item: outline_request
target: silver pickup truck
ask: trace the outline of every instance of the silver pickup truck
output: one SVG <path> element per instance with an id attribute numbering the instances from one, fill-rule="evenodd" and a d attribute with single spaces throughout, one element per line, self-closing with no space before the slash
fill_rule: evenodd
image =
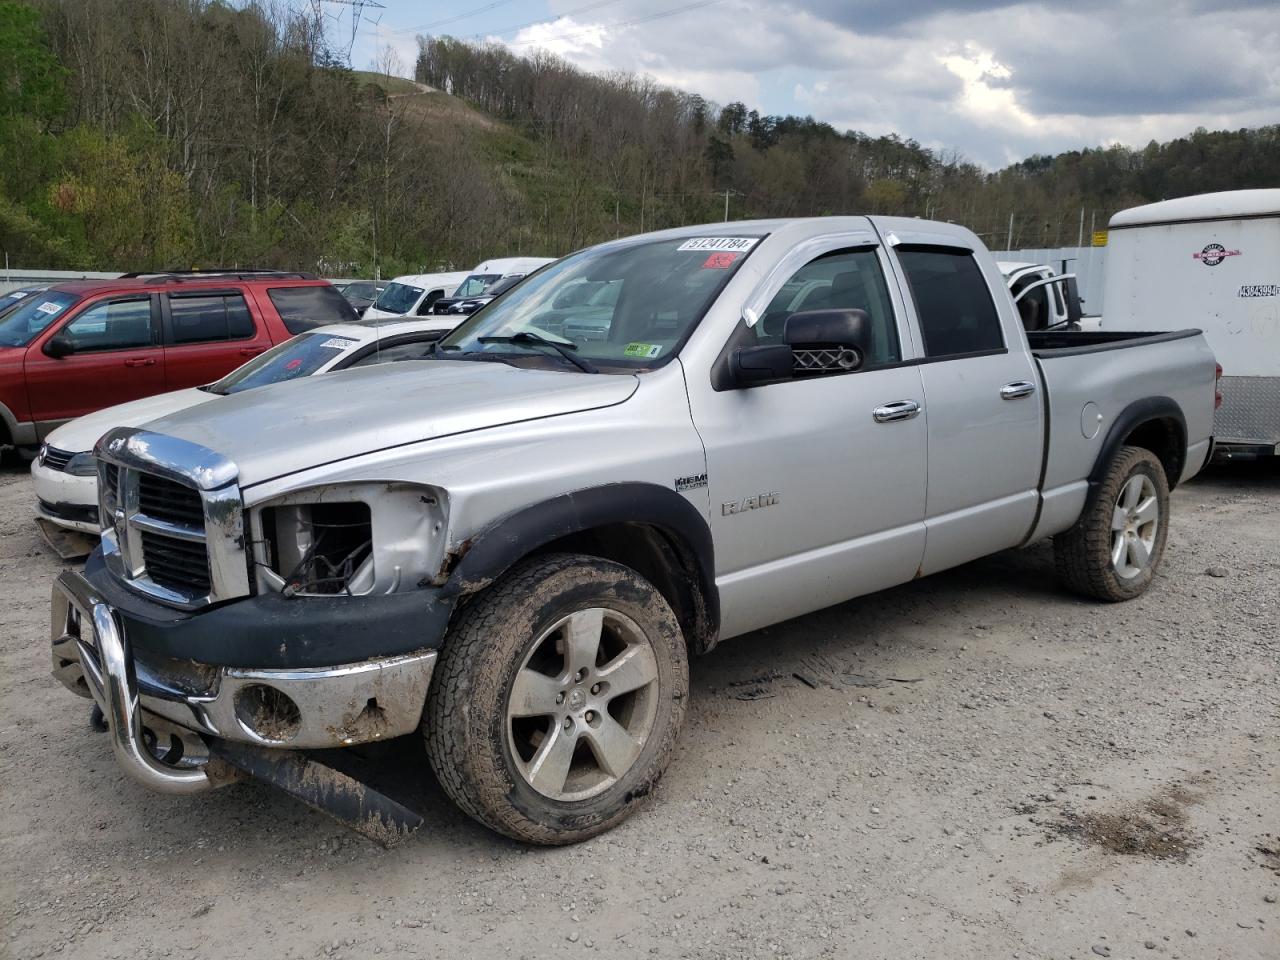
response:
<path id="1" fill-rule="evenodd" d="M 1065 586 L 1107 602 L 1137 597 L 1149 586 L 1166 544 L 1171 488 L 1199 471 L 1212 447 L 1216 363 L 1200 332 L 1026 334 L 995 261 L 971 231 L 916 219 L 842 217 L 715 224 L 630 237 L 572 254 L 528 277 L 441 341 L 432 358 L 305 379 L 229 397 L 104 437 L 98 446 L 103 542 L 82 573 L 63 573 L 53 590 L 53 672 L 69 688 L 96 701 L 119 763 L 143 785 L 178 795 L 208 789 L 246 770 L 352 822 L 397 829 L 406 822 L 351 786 L 319 776 L 315 751 L 420 733 L 439 782 L 466 812 L 496 830 L 532 843 L 572 843 L 616 825 L 652 790 L 668 762 L 687 706 L 688 658 L 739 634 L 1050 536 Z"/>

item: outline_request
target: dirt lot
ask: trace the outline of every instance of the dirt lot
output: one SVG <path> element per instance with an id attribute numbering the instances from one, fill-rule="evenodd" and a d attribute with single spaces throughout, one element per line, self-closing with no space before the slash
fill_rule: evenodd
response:
<path id="1" fill-rule="evenodd" d="M 732 641 L 692 666 L 693 699 L 681 746 L 654 803 L 614 833 L 571 849 L 529 850 L 491 835 L 452 810 L 410 743 L 389 758 L 428 817 L 425 830 L 401 848 L 386 853 L 264 786 L 249 784 L 191 799 L 156 797 L 124 778 L 111 760 L 105 737 L 88 730 L 87 704 L 62 690 L 49 675 L 46 627 L 49 587 L 60 565 L 40 547 L 28 517 L 30 486 L 19 469 L 0 471 L 0 953 L 7 957 L 442 957 L 551 956 L 988 958 L 1182 957 L 1275 960 L 1280 956 L 1280 501 L 1280 470 L 1243 466 L 1215 472 L 1175 493 L 1173 524 L 1162 574 L 1146 597 L 1117 607 L 1078 601 L 1056 589 L 1048 544 L 998 557 Z"/>

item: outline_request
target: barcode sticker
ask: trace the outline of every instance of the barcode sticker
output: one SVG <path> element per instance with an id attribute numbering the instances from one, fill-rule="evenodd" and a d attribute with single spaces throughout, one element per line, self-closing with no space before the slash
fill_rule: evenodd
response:
<path id="1" fill-rule="evenodd" d="M 359 342 L 353 339 L 337 337 L 330 337 L 318 346 L 323 348 L 343 350 Z"/>
<path id="2" fill-rule="evenodd" d="M 701 251 L 708 252 L 719 251 L 742 252 L 750 250 L 757 242 L 759 238 L 723 237 L 703 237 L 689 239 L 681 244 L 676 250 L 681 251 Z"/>

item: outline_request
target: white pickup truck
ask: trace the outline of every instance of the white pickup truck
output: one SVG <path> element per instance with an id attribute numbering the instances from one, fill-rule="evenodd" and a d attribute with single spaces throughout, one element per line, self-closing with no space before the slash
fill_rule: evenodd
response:
<path id="1" fill-rule="evenodd" d="M 1169 532 L 1170 488 L 1196 474 L 1212 451 L 1215 360 L 1198 330 L 1158 333 L 1026 333 L 994 259 L 969 230 L 915 219 L 847 217 L 714 224 L 625 238 L 575 253 L 539 271 L 476 313 L 425 359 L 272 385 L 106 435 L 98 444 L 103 542 L 82 573 L 63 573 L 53 590 L 52 649 L 55 676 L 104 712 L 116 758 L 134 779 L 162 792 L 190 793 L 226 783 L 233 768 L 259 776 L 377 836 L 412 823 L 408 813 L 348 778 L 333 780 L 307 751 L 419 733 L 443 787 L 465 811 L 496 830 L 533 843 L 571 843 L 613 827 L 652 791 L 671 757 L 689 696 L 688 657 L 745 632 L 1050 536 L 1065 586 L 1108 602 L 1139 596 L 1153 580 Z M 616 297 L 589 339 L 575 340 L 557 297 L 580 283 L 611 284 Z"/>

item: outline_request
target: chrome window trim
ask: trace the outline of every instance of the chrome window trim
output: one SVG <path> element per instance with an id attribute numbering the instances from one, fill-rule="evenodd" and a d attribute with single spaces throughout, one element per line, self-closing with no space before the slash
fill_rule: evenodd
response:
<path id="1" fill-rule="evenodd" d="M 110 572 L 132 589 L 162 603 L 188 610 L 251 594 L 244 534 L 244 507 L 238 484 L 238 468 L 231 460 L 198 444 L 136 428 L 119 428 L 106 434 L 94 448 L 99 464 L 99 503 L 104 560 Z M 183 591 L 155 582 L 148 574 L 142 540 L 143 531 L 189 542 L 205 544 L 210 586 L 205 594 Z M 201 499 L 204 521 L 202 529 L 143 514 L 139 499 L 139 474 L 150 474 L 184 485 Z M 114 499 L 106 476 L 110 470 L 117 470 Z"/>

